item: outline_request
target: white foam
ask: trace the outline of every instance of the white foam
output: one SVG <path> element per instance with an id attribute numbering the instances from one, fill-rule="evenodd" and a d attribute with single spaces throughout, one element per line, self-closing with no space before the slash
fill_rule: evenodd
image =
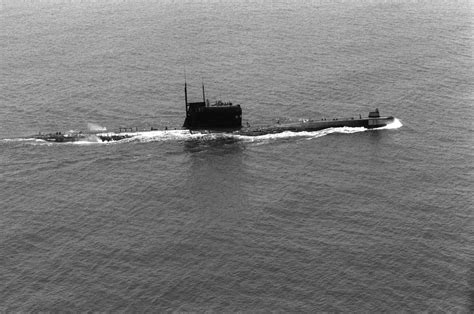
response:
<path id="1" fill-rule="evenodd" d="M 191 131 L 182 129 L 184 130 L 158 130 L 154 131 L 132 132 L 110 133 L 101 133 L 96 135 L 101 136 L 121 136 L 128 137 L 118 141 L 112 141 L 109 143 L 116 143 L 120 142 L 121 143 L 135 141 L 144 142 L 167 141 L 193 140 L 202 139 L 213 139 L 232 136 L 232 134 L 224 133 L 215 133 L 196 131 Z"/>
<path id="2" fill-rule="evenodd" d="M 397 129 L 403 126 L 402 122 L 399 119 L 395 118 L 394 117 L 394 121 L 391 123 L 383 127 L 379 128 L 377 128 L 378 130 L 383 129 Z"/>
<path id="3" fill-rule="evenodd" d="M 16 142 L 33 141 L 37 141 L 37 139 L 33 138 L 18 138 L 10 139 L 6 138 L 8 139 L 3 139 L 0 141 L 5 142 Z"/>
<path id="4" fill-rule="evenodd" d="M 87 145 L 103 143 L 96 135 L 88 135 L 85 139 L 78 141 L 69 142 L 70 144 L 79 145 Z"/>
<path id="5" fill-rule="evenodd" d="M 305 137 L 309 139 L 312 139 L 324 136 L 330 134 L 335 133 L 339 133 L 348 134 L 367 131 L 368 129 L 361 127 L 341 127 L 337 128 L 330 128 L 317 131 L 304 131 L 300 132 L 286 131 L 280 133 L 260 135 L 261 136 L 255 136 L 235 135 L 236 137 L 246 141 L 251 141 L 251 142 L 264 140 L 279 139 L 291 138 L 298 137 Z"/>

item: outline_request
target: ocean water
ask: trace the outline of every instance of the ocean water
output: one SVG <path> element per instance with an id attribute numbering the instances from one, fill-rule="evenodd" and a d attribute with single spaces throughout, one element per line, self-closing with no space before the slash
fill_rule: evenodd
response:
<path id="1" fill-rule="evenodd" d="M 473 39 L 473 4 L 469 1 L 254 1 L 153 1 L 2 1 L 0 9 L 0 311 L 86 311 L 345 312 L 474 312 L 473 113 L 474 98 Z M 366 115 L 375 108 L 397 118 L 397 124 L 380 130 L 345 128 L 248 138 L 228 135 L 194 134 L 180 130 L 184 117 L 183 81 L 186 73 L 190 101 L 200 99 L 202 81 L 209 99 L 237 102 L 243 107 L 245 122 L 255 125 L 314 118 Z M 160 130 L 118 143 L 83 142 L 67 144 L 44 143 L 31 138 L 35 133 L 102 128 L 136 127 Z"/>

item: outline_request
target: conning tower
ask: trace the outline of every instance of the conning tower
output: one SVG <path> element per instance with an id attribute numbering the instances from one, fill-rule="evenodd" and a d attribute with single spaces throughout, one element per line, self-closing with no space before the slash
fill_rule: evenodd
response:
<path id="1" fill-rule="evenodd" d="M 204 84 L 202 84 L 202 102 L 192 102 L 188 103 L 187 90 L 187 84 L 185 79 L 184 93 L 185 91 L 185 100 L 186 116 L 183 127 L 190 129 L 240 129 L 242 125 L 242 110 L 239 104 L 235 105 L 230 102 L 226 102 L 218 101 L 211 105 L 209 104 L 209 100 L 206 100 L 205 93 Z"/>
<path id="2" fill-rule="evenodd" d="M 370 128 L 375 128 L 383 126 L 387 125 L 386 124 L 385 118 L 381 118 L 380 115 L 378 108 L 377 108 L 373 111 L 369 112 L 368 120 L 368 124 L 367 127 Z"/>

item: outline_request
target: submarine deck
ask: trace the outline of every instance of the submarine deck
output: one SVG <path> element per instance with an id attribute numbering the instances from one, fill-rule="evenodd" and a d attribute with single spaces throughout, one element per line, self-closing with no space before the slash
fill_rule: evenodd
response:
<path id="1" fill-rule="evenodd" d="M 317 121 L 311 120 L 305 122 L 278 124 L 270 127 L 250 128 L 252 127 L 243 128 L 234 132 L 235 134 L 250 136 L 256 136 L 279 133 L 287 131 L 296 132 L 307 132 L 316 131 L 329 128 L 342 127 L 355 127 L 374 128 L 386 126 L 394 121 L 394 117 L 389 117 L 367 118 L 355 119 L 357 118 L 343 119 L 321 120 Z"/>

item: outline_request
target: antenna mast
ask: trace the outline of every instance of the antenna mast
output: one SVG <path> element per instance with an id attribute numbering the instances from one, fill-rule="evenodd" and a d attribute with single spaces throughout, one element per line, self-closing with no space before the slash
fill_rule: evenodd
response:
<path id="1" fill-rule="evenodd" d="M 186 113 L 188 112 L 188 108 L 187 95 L 187 89 L 186 74 L 186 70 L 184 67 L 184 76 L 185 82 L 184 86 L 185 98 L 185 103 Z"/>
<path id="2" fill-rule="evenodd" d="M 202 78 L 202 89 L 203 99 L 203 103 L 206 104 L 205 92 L 203 80 Z"/>

